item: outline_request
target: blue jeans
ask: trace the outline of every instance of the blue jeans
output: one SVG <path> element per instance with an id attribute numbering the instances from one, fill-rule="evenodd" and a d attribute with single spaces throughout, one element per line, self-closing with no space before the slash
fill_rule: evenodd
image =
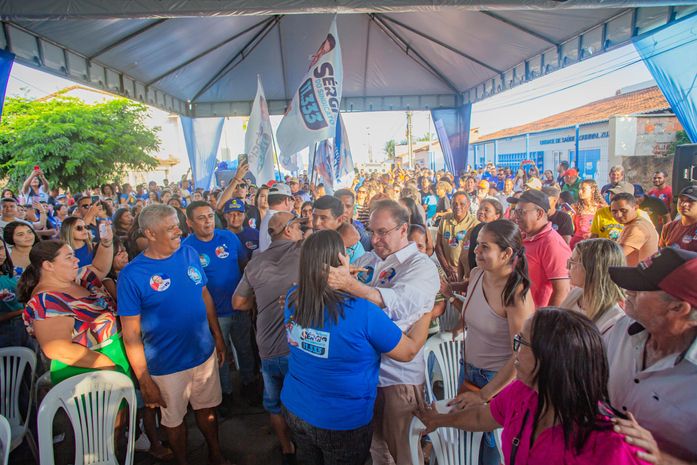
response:
<path id="1" fill-rule="evenodd" d="M 489 383 L 495 376 L 498 372 L 479 368 L 473 365 L 460 360 L 459 386 L 461 386 L 465 380 L 480 388 Z M 498 450 L 496 447 L 495 438 L 493 433 L 485 433 L 483 438 L 479 460 L 480 465 L 499 465 L 501 461 Z"/>
<path id="2" fill-rule="evenodd" d="M 231 316 L 218 317 L 223 339 L 230 352 L 230 337 L 236 351 L 239 364 L 240 377 L 242 385 L 246 385 L 254 381 L 254 366 L 255 362 L 251 342 L 251 317 L 248 312 L 234 311 Z M 222 392 L 225 394 L 232 394 L 232 386 L 230 372 L 229 358 L 219 369 Z"/>
<path id="3" fill-rule="evenodd" d="M 288 371 L 289 355 L 261 360 L 261 370 L 264 383 L 263 404 L 264 409 L 270 413 L 278 415 L 281 414 L 281 393 L 284 379 Z"/>
<path id="4" fill-rule="evenodd" d="M 30 343 L 30 339 L 26 330 L 25 326 L 21 317 L 16 317 L 3 323 L 0 323 L 0 348 L 17 346 L 34 348 Z"/>

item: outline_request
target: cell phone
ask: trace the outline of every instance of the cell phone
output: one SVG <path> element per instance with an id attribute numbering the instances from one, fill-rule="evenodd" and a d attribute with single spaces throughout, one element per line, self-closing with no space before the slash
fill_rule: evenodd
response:
<path id="1" fill-rule="evenodd" d="M 104 237 L 107 233 L 107 224 L 105 221 L 101 221 L 100 223 L 99 221 L 98 229 L 100 237 L 100 238 Z"/>
<path id="2" fill-rule="evenodd" d="M 575 210 L 573 208 L 569 203 L 565 202 L 566 203 L 563 203 L 561 207 L 563 211 L 568 212 L 566 213 L 571 213 L 575 214 Z"/>
<path id="3" fill-rule="evenodd" d="M 38 171 L 40 170 L 40 166 L 38 165 L 36 165 L 33 167 L 34 171 Z"/>
<path id="4" fill-rule="evenodd" d="M 36 196 L 32 196 L 32 201 L 33 203 L 37 203 L 41 201 L 41 198 L 42 197 L 34 195 Z"/>
<path id="5" fill-rule="evenodd" d="M 245 153 L 238 155 L 238 167 L 242 165 L 243 164 L 247 164 L 248 162 L 248 155 Z"/>
<path id="6" fill-rule="evenodd" d="M 97 195 L 93 195 L 92 197 L 91 195 L 91 199 L 93 203 L 95 203 L 99 201 L 100 199 L 101 198 Z"/>

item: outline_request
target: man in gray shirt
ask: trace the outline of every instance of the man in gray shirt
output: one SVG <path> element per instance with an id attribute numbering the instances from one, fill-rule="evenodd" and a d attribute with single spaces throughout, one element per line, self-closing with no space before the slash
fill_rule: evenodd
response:
<path id="1" fill-rule="evenodd" d="M 281 405 L 280 396 L 284 378 L 288 370 L 289 351 L 284 324 L 283 308 L 279 301 L 298 280 L 300 253 L 303 234 L 301 227 L 301 219 L 289 212 L 276 212 L 268 222 L 268 231 L 272 241 L 268 249 L 256 252 L 245 269 L 243 276 L 233 296 L 233 308 L 241 310 L 252 310 L 255 299 L 257 306 L 257 326 L 256 339 L 261 360 L 264 385 L 263 406 L 270 414 L 272 426 L 280 441 L 285 463 L 293 463 L 294 447 L 291 441 L 290 432 L 281 414 Z"/>

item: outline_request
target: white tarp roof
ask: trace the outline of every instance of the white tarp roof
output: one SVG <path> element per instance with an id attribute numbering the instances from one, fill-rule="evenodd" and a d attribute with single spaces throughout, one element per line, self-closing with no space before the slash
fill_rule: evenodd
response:
<path id="1" fill-rule="evenodd" d="M 247 115 L 256 91 L 256 75 L 261 74 L 271 113 L 282 113 L 307 66 L 309 58 L 328 31 L 333 12 L 339 12 L 338 27 L 344 62 L 344 110 L 424 109 L 477 100 L 628 42 L 632 37 L 697 11 L 697 6 L 668 5 L 658 1 L 570 1 L 534 0 L 519 3 L 510 0 L 425 2 L 397 0 L 375 4 L 364 1 L 293 0 L 281 1 L 186 1 L 164 0 L 114 1 L 87 0 L 0 0 L 4 28 L 0 44 L 18 55 L 18 61 L 179 113 L 200 116 Z"/>

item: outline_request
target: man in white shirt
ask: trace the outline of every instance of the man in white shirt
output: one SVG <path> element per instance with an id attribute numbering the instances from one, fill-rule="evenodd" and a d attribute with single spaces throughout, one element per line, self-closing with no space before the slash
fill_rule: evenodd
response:
<path id="1" fill-rule="evenodd" d="M 259 230 L 259 245 L 258 252 L 264 252 L 271 245 L 271 237 L 268 230 L 270 218 L 279 211 L 291 212 L 293 208 L 293 199 L 290 187 L 282 183 L 276 183 L 269 189 L 268 196 L 268 200 L 269 208 L 261 222 Z"/>
<path id="2" fill-rule="evenodd" d="M 391 200 L 384 200 L 377 203 L 370 217 L 373 251 L 365 254 L 356 262 L 356 266 L 363 269 L 355 280 L 345 267 L 331 269 L 328 282 L 330 286 L 368 300 L 382 308 L 392 321 L 405 331 L 423 316 L 432 310 L 440 282 L 436 266 L 428 256 L 419 252 L 415 243 L 408 242 L 409 214 L 399 203 Z M 421 351 L 411 362 L 398 362 L 383 356 L 381 362 L 374 420 L 374 430 L 371 454 L 374 465 L 411 465 L 408 431 L 414 409 L 423 404 L 423 392 L 425 380 L 425 366 L 423 354 Z"/>
<path id="3" fill-rule="evenodd" d="M 633 418 L 619 421 L 620 432 L 628 436 L 628 441 L 646 450 L 653 458 L 648 462 L 680 465 L 697 461 L 697 397 L 694 392 L 697 381 L 697 280 L 697 253 L 675 248 L 664 248 L 635 268 L 625 267 L 612 267 L 608 270 L 613 281 L 623 288 L 638 292 L 634 304 L 626 308 L 627 315 L 618 321 L 605 337 L 609 362 L 609 379 L 608 388 L 611 405 L 626 414 L 631 412 Z M 638 455 L 643 459 L 648 459 L 646 455 Z"/>

